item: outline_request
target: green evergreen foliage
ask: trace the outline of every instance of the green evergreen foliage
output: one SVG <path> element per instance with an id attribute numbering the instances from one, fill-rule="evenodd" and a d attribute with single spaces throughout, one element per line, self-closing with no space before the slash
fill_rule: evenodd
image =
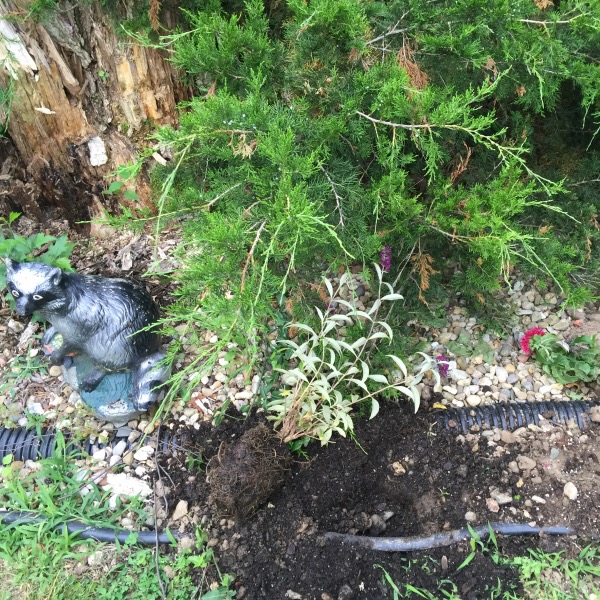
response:
<path id="1" fill-rule="evenodd" d="M 352 262 L 372 263 L 384 245 L 392 247 L 392 279 L 400 274 L 399 289 L 410 304 L 436 303 L 449 283 L 480 303 L 518 265 L 555 284 L 572 301 L 588 300 L 596 292 L 599 254 L 598 205 L 600 155 L 596 133 L 600 125 L 600 1 L 553 3 L 543 0 L 510 0 L 420 1 L 308 0 L 224 2 L 213 0 L 186 7 L 190 29 L 161 38 L 176 64 L 196 87 L 199 94 L 183 106 L 180 128 L 160 128 L 155 138 L 175 152 L 171 166 L 154 170 L 154 181 L 161 190 L 157 231 L 174 215 L 182 221 L 185 239 L 181 250 L 180 299 L 174 310 L 187 314 L 198 306 L 208 328 L 232 325 L 253 332 L 273 310 L 276 302 L 308 281 L 318 281 L 325 270 Z"/>

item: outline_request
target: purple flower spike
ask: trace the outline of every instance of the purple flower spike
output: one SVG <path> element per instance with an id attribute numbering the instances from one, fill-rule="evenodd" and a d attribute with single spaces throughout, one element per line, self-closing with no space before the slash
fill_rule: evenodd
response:
<path id="1" fill-rule="evenodd" d="M 386 245 L 382 249 L 380 252 L 380 265 L 383 272 L 389 272 L 391 268 L 392 248 Z"/>
<path id="2" fill-rule="evenodd" d="M 446 377 L 448 373 L 449 366 L 449 362 L 448 358 L 444 355 L 438 355 L 436 358 L 438 372 L 441 377 Z"/>

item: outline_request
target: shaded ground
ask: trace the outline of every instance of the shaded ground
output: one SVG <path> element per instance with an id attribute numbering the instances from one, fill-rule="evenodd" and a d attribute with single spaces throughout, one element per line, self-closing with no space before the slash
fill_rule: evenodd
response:
<path id="1" fill-rule="evenodd" d="M 189 515 L 170 525 L 188 531 L 192 521 L 205 523 L 221 569 L 237 574 L 238 597 L 251 598 L 351 599 L 393 597 L 382 585 L 382 571 L 373 565 L 381 565 L 398 585 L 404 582 L 436 592 L 439 579 L 452 578 L 462 598 L 487 598 L 500 578 L 506 589 L 520 590 L 515 573 L 481 555 L 459 572 L 455 571 L 470 552 L 467 542 L 426 552 L 395 554 L 358 549 L 322 538 L 327 531 L 364 535 L 407 536 L 428 534 L 466 526 L 465 514 L 472 511 L 474 524 L 498 521 L 572 526 L 589 536 L 600 533 L 597 519 L 599 459 L 598 430 L 596 424 L 585 431 L 547 424 L 539 431 L 521 430 L 516 435 L 494 431 L 458 436 L 430 429 L 427 415 L 415 415 L 389 403 L 375 420 L 357 423 L 356 440 L 340 440 L 324 448 L 310 447 L 307 460 L 298 458 L 292 465 L 283 486 L 249 519 L 218 518 L 207 506 L 210 492 L 204 473 L 199 473 L 196 464 L 189 470 L 189 450 L 162 461 L 168 471 L 167 496 L 171 508 L 182 499 L 189 503 Z M 256 414 L 248 423 L 232 419 L 211 431 L 202 429 L 184 436 L 186 446 L 202 453 L 204 463 L 262 419 Z M 566 548 L 577 552 L 583 540 L 503 537 L 498 540 L 504 552 L 524 554 L 524 548 L 537 545 L 547 550 Z M 562 495 L 565 482 L 574 483 L 579 495 L 573 502 Z M 508 502 L 499 507 L 491 497 Z"/>

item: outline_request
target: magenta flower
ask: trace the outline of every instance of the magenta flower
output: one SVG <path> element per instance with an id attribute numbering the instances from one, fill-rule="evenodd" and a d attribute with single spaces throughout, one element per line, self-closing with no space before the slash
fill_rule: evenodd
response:
<path id="1" fill-rule="evenodd" d="M 449 362 L 448 358 L 444 355 L 437 355 L 436 360 L 437 366 L 440 377 L 446 377 L 448 373 L 449 366 Z"/>
<path id="2" fill-rule="evenodd" d="M 380 265 L 384 273 L 385 272 L 389 272 L 391 268 L 392 248 L 386 245 L 382 249 L 380 252 Z"/>
<path id="3" fill-rule="evenodd" d="M 544 335 L 547 333 L 545 330 L 538 327 L 534 327 L 525 332 L 520 341 L 520 345 L 523 352 L 527 355 L 531 355 L 532 351 L 530 347 L 530 341 L 534 336 L 539 335 Z"/>

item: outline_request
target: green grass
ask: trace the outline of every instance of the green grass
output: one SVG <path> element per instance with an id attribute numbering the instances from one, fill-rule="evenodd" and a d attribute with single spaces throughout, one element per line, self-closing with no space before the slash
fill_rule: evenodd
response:
<path id="1" fill-rule="evenodd" d="M 8 456 L 0 470 L 0 506 L 6 510 L 32 511 L 45 518 L 40 523 L 0 525 L 0 570 L 2 577 L 0 600 L 72 600 L 93 598 L 103 600 L 163 598 L 173 600 L 225 600 L 235 596 L 229 589 L 233 576 L 219 572 L 212 550 L 205 547 L 206 535 L 198 529 L 193 548 L 160 546 L 158 550 L 154 547 L 140 547 L 135 544 L 135 536 L 131 536 L 131 544 L 102 544 L 89 540 L 80 540 L 76 534 L 69 534 L 61 524 L 69 520 L 79 520 L 98 527 L 118 527 L 119 521 L 124 515 L 133 520 L 137 529 L 150 517 L 146 507 L 136 499 L 119 503 L 116 509 L 108 508 L 109 495 L 93 483 L 80 481 L 75 475 L 78 469 L 75 455 L 66 455 L 63 442 L 54 456 L 37 462 L 37 469 L 27 474 L 17 469 Z M 81 493 L 84 486 L 87 493 Z"/>

